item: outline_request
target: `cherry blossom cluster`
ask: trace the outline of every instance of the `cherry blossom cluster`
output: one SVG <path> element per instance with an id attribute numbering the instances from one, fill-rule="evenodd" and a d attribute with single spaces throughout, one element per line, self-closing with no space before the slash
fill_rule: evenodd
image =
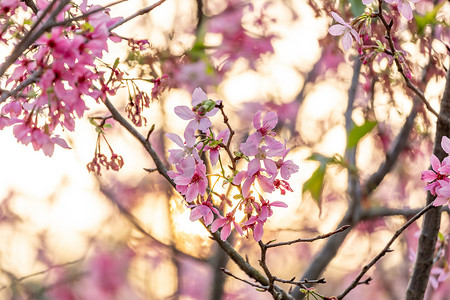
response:
<path id="1" fill-rule="evenodd" d="M 293 191 L 288 182 L 292 174 L 298 172 L 298 166 L 291 160 L 286 159 L 290 149 L 286 149 L 286 144 L 277 140 L 274 130 L 278 122 L 277 115 L 273 112 L 269 112 L 263 116 L 263 112 L 259 111 L 254 115 L 253 124 L 255 131 L 239 147 L 239 151 L 234 152 L 230 149 L 232 134 L 227 118 L 223 111 L 223 105 L 221 101 L 214 101 L 209 99 L 203 90 L 196 88 L 192 95 L 192 107 L 180 106 L 175 108 L 176 115 L 182 119 L 189 121 L 184 132 L 184 140 L 178 135 L 171 133 L 165 135 L 179 147 L 169 150 L 169 162 L 174 165 L 174 170 L 167 172 L 176 185 L 177 191 L 183 196 L 191 210 L 190 220 L 195 221 L 201 219 L 206 226 L 211 225 L 211 231 L 216 233 L 221 227 L 221 239 L 226 240 L 231 233 L 233 226 L 240 235 L 252 230 L 254 239 L 258 242 L 263 237 L 263 225 L 273 213 L 272 207 L 287 207 L 286 203 L 279 201 L 269 201 L 265 196 L 277 190 L 283 195 L 288 191 Z M 227 128 L 215 135 L 210 118 L 221 109 Z M 235 193 L 232 197 L 217 192 L 213 189 L 221 178 L 224 186 L 231 185 Z M 202 157 L 208 157 L 212 167 L 218 166 L 218 173 L 207 174 L 206 162 Z M 223 166 L 224 153 L 231 162 L 227 169 Z M 236 221 L 238 211 L 242 212 L 244 216 L 240 222 Z M 209 178 L 218 178 L 211 186 Z M 243 167 L 236 162 L 245 162 Z M 238 203 L 234 203 L 230 199 L 234 199 Z"/>
<path id="2" fill-rule="evenodd" d="M 347 22 L 335 12 L 331 12 L 332 16 L 337 23 L 331 26 L 328 31 L 332 36 L 342 36 L 342 45 L 345 51 L 349 51 L 355 39 L 357 45 L 357 49 L 360 56 L 361 61 L 366 64 L 372 61 L 378 56 L 381 58 L 387 57 L 391 65 L 395 57 L 407 76 L 410 80 L 412 77 L 409 66 L 407 64 L 405 58 L 406 53 L 401 50 L 391 51 L 390 47 L 375 38 L 379 35 L 377 34 L 374 35 L 372 21 L 382 13 L 382 7 L 378 7 L 379 12 L 374 12 L 374 9 L 371 5 L 374 0 L 362 0 L 363 5 L 369 5 L 365 13 L 356 17 L 349 22 Z M 376 3 L 386 3 L 390 5 L 391 9 L 396 8 L 401 15 L 408 21 L 412 20 L 414 14 L 410 3 L 415 3 L 420 0 L 383 0 Z M 385 32 L 381 32 L 382 35 L 384 39 Z M 392 27 L 392 23 L 386 26 Z"/>
<path id="3" fill-rule="evenodd" d="M 122 18 L 111 18 L 106 10 L 99 10 L 99 6 L 88 6 L 86 0 L 79 6 L 69 4 L 56 16 L 56 21 L 61 22 L 75 16 L 86 15 L 85 17 L 67 26 L 55 26 L 48 32 L 39 37 L 30 50 L 18 59 L 14 70 L 6 82 L 6 88 L 12 92 L 3 91 L 1 95 L 3 103 L 7 98 L 11 98 L 1 106 L 0 127 L 14 125 L 13 132 L 18 141 L 24 144 L 32 143 L 35 150 L 42 149 L 45 154 L 50 156 L 54 153 L 54 143 L 68 149 L 67 143 L 53 132 L 59 127 L 73 132 L 75 125 L 74 119 L 82 117 L 88 108 L 86 104 L 87 96 L 97 101 L 104 99 L 108 95 L 114 94 L 119 85 L 117 76 L 121 74 L 114 68 L 109 80 L 103 79 L 103 72 L 98 71 L 95 63 L 108 48 L 107 44 L 109 40 L 116 42 L 122 40 L 110 32 L 109 27 Z M 1 15 L 2 20 L 11 16 L 17 7 L 24 7 L 17 1 L 1 1 L 1 9 L 8 12 Z M 39 10 L 43 11 L 51 2 L 43 0 L 36 3 Z M 3 23 L 3 33 L 7 28 L 8 23 Z M 91 14 L 92 10 L 100 11 Z M 7 40 L 2 38 L 3 43 Z M 8 11 L 6 6 L 10 7 Z M 45 17 L 42 22 L 46 21 Z"/>
<path id="4" fill-rule="evenodd" d="M 431 164 L 431 170 L 427 170 L 422 173 L 422 180 L 428 183 L 425 188 L 428 191 L 437 198 L 434 201 L 434 205 L 437 206 L 448 204 L 450 197 L 450 139 L 445 136 L 442 138 L 441 145 L 442 149 L 449 155 L 442 160 L 442 163 L 433 153 L 430 160 Z"/>

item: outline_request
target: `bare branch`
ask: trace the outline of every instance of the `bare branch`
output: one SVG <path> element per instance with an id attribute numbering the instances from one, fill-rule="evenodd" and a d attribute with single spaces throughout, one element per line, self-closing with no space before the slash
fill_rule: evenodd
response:
<path id="1" fill-rule="evenodd" d="M 294 240 L 285 242 L 275 243 L 266 244 L 265 248 L 270 248 L 282 246 L 289 245 L 296 243 L 305 242 L 312 242 L 317 240 L 324 239 L 328 238 L 333 235 L 344 231 L 351 227 L 349 226 L 351 225 L 345 225 L 334 231 L 320 235 L 313 238 L 309 238 L 303 239 L 305 238 L 301 238 Z"/>
<path id="2" fill-rule="evenodd" d="M 219 269 L 225 274 L 249 285 L 256 288 L 266 291 L 268 287 L 259 285 L 253 283 L 238 277 L 233 274 L 228 270 L 222 267 Z"/>
<path id="3" fill-rule="evenodd" d="M 396 239 L 400 236 L 402 232 L 429 210 L 434 207 L 432 202 L 430 203 L 418 213 L 404 224 L 403 226 L 396 231 L 392 237 L 379 254 L 366 265 L 364 267 L 355 279 L 344 292 L 343 292 L 336 298 L 342 299 L 352 290 L 359 284 L 361 279 L 374 264 L 380 259 L 388 252 L 392 251 L 390 247 Z"/>

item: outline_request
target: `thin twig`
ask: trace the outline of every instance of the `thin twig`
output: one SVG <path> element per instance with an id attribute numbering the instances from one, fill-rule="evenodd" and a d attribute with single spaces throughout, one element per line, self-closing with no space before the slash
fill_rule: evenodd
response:
<path id="1" fill-rule="evenodd" d="M 9 277 L 13 277 L 14 282 L 10 285 L 0 286 L 0 291 L 9 288 L 13 287 L 16 283 L 39 275 L 45 274 L 49 272 L 53 269 L 61 267 L 65 267 L 70 265 L 75 264 L 83 260 L 84 260 L 84 258 L 80 258 L 72 261 L 60 264 L 54 265 L 44 270 L 29 274 L 19 278 L 14 277 L 14 275 L 8 271 L 3 269 L 0 269 L 2 272 L 6 273 Z"/>
<path id="2" fill-rule="evenodd" d="M 266 248 L 270 248 L 282 246 L 289 245 L 296 243 L 305 242 L 312 242 L 317 240 L 324 239 L 328 238 L 333 235 L 344 231 L 351 227 L 349 226 L 351 225 L 345 225 L 334 231 L 311 238 L 309 238 L 303 239 L 305 238 L 301 238 L 294 240 L 285 242 L 275 243 L 266 244 Z"/>
<path id="3" fill-rule="evenodd" d="M 419 90 L 411 81 L 406 74 L 396 54 L 398 52 L 395 47 L 394 42 L 392 38 L 391 31 L 393 23 L 393 19 L 389 24 L 383 14 L 382 10 L 382 6 L 383 0 L 378 0 L 379 5 L 379 9 L 377 15 L 383 24 L 386 29 L 386 34 L 385 36 L 388 41 L 389 47 L 391 53 L 387 53 L 392 56 L 394 60 L 398 70 L 401 74 L 404 79 L 406 84 L 409 89 L 413 91 L 424 104 L 428 110 L 432 113 L 438 118 L 444 118 L 441 116 L 439 116 L 439 113 L 435 111 L 426 98 L 422 91 Z"/>
<path id="4" fill-rule="evenodd" d="M 408 221 L 400 228 L 397 230 L 389 241 L 379 254 L 375 257 L 366 265 L 364 267 L 355 279 L 347 288 L 347 289 L 338 296 L 337 297 L 339 300 L 342 299 L 352 290 L 359 284 L 361 279 L 374 264 L 383 257 L 386 253 L 391 251 L 390 247 L 396 239 L 400 236 L 402 232 L 429 210 L 434 207 L 433 203 L 430 203 L 418 213 Z"/>
<path id="5" fill-rule="evenodd" d="M 300 281 L 290 280 L 286 280 L 275 277 L 274 276 L 274 280 L 279 282 L 288 284 L 295 285 L 302 287 L 306 284 L 325 284 L 326 282 L 325 278 L 321 278 L 316 280 L 312 280 L 306 279 Z"/>
<path id="6" fill-rule="evenodd" d="M 225 274 L 231 277 L 232 277 L 237 280 L 245 283 L 249 285 L 259 289 L 264 290 L 266 291 L 268 288 L 269 287 L 265 286 L 258 285 L 244 279 L 238 277 L 233 274 L 228 270 L 222 267 L 219 269 Z"/>

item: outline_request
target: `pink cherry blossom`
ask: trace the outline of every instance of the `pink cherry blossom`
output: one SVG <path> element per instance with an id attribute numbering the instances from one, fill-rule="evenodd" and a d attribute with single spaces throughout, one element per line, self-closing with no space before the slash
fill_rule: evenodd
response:
<path id="1" fill-rule="evenodd" d="M 250 194 L 250 189 L 255 180 L 256 180 L 264 192 L 270 193 L 274 191 L 275 189 L 273 182 L 275 177 L 268 177 L 263 175 L 264 169 L 261 169 L 252 175 L 248 175 L 248 171 L 242 171 L 237 174 L 233 180 L 233 184 L 238 185 L 243 181 L 242 190 L 242 194 L 246 199 Z"/>
<path id="2" fill-rule="evenodd" d="M 212 136 L 214 140 L 207 145 L 205 147 L 205 151 L 209 150 L 210 158 L 210 159 L 212 166 L 215 166 L 219 158 L 221 146 L 218 142 L 222 140 L 222 143 L 225 144 L 229 141 L 230 132 L 228 128 L 227 128 L 223 130 L 215 137 L 214 138 L 214 133 Z"/>
<path id="3" fill-rule="evenodd" d="M 390 2 L 386 1 L 386 2 L 391 3 L 396 3 L 397 5 L 398 10 L 402 16 L 408 20 L 412 20 L 413 16 L 412 8 L 410 2 L 415 3 L 419 2 L 421 0 L 393 0 Z"/>
<path id="4" fill-rule="evenodd" d="M 444 268 L 436 267 L 432 267 L 430 274 L 433 276 L 430 276 L 429 281 L 431 285 L 434 289 L 437 289 L 440 283 L 444 282 L 447 280 L 449 273 L 448 267 Z"/>
<path id="5" fill-rule="evenodd" d="M 194 158 L 198 161 L 201 161 L 197 151 L 194 146 L 195 142 L 194 130 L 191 128 L 186 128 L 184 134 L 185 142 L 183 142 L 181 138 L 177 135 L 172 133 L 167 133 L 166 136 L 168 138 L 176 144 L 183 149 L 170 149 L 168 150 L 170 154 L 168 160 L 171 164 L 175 164 L 186 157 L 194 154 Z"/>
<path id="6" fill-rule="evenodd" d="M 208 117 L 214 116 L 217 112 L 219 108 L 214 108 L 206 113 L 197 107 L 204 101 L 209 99 L 206 94 L 201 88 L 196 88 L 192 95 L 192 109 L 186 106 L 178 106 L 174 109 L 177 116 L 178 116 L 184 120 L 191 120 L 186 128 L 192 128 L 194 131 L 198 129 L 203 132 L 206 132 L 212 124 Z M 216 101 L 216 104 L 218 104 L 222 101 Z"/>
<path id="7" fill-rule="evenodd" d="M 201 161 L 196 163 L 193 157 L 189 156 L 176 165 L 177 172 L 169 171 L 168 174 L 175 182 L 177 191 L 184 195 L 187 202 L 191 202 L 199 196 L 205 195 L 207 183 L 206 172 L 206 167 Z"/>
<path id="8" fill-rule="evenodd" d="M 256 242 L 260 241 L 263 235 L 264 231 L 263 227 L 265 222 L 263 221 L 257 216 L 252 215 L 247 221 L 241 224 L 242 225 L 242 229 L 246 231 L 250 229 L 252 229 L 253 233 L 253 237 Z"/>
<path id="9" fill-rule="evenodd" d="M 214 218 L 214 214 L 220 216 L 220 215 L 219 211 L 215 208 L 209 200 L 207 200 L 198 205 L 191 205 L 187 207 L 193 208 L 192 209 L 190 215 L 190 221 L 195 221 L 201 218 L 203 218 L 204 224 L 207 226 L 211 224 L 213 222 Z"/>
<path id="10" fill-rule="evenodd" d="M 241 236 L 244 235 L 244 234 L 241 227 L 235 220 L 234 216 L 234 212 L 229 212 L 225 217 L 219 216 L 219 218 L 214 221 L 211 225 L 211 231 L 215 233 L 218 229 L 222 228 L 221 233 L 221 239 L 224 241 L 228 238 L 231 233 L 232 227 L 231 229 L 232 224 L 233 226 L 238 232 Z"/>
<path id="11" fill-rule="evenodd" d="M 343 36 L 342 40 L 342 44 L 344 48 L 345 51 L 349 50 L 352 44 L 352 35 L 358 43 L 360 43 L 360 39 L 359 35 L 356 31 L 356 30 L 352 28 L 350 24 L 344 21 L 337 13 L 333 12 L 331 12 L 332 16 L 339 24 L 332 25 L 328 30 L 330 34 L 334 36 L 338 36 L 342 35 Z"/>
<path id="12" fill-rule="evenodd" d="M 261 209 L 259 213 L 259 219 L 264 222 L 271 216 L 273 215 L 272 206 L 277 207 L 287 207 L 289 206 L 285 203 L 280 201 L 269 202 L 267 199 L 267 201 L 262 198 L 260 199 L 262 204 L 260 209 Z"/>

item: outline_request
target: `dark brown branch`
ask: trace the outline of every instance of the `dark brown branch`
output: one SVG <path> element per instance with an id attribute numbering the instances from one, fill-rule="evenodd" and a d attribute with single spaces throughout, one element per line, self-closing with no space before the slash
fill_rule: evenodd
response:
<path id="1" fill-rule="evenodd" d="M 404 224 L 403 226 L 396 231 L 392 237 L 379 254 L 366 265 L 364 267 L 355 279 L 349 286 L 346 290 L 337 297 L 339 300 L 343 298 L 360 283 L 362 278 L 373 265 L 387 253 L 391 251 L 390 247 L 394 242 L 402 233 L 402 232 L 429 210 L 434 207 L 432 203 L 430 203 L 418 213 Z"/>
<path id="2" fill-rule="evenodd" d="M 33 13 L 37 14 L 39 10 L 35 3 L 31 0 L 21 0 L 21 2 L 24 2 L 33 12 Z"/>
<path id="3" fill-rule="evenodd" d="M 238 277 L 233 274 L 228 270 L 222 267 L 219 269 L 225 274 L 231 277 L 232 277 L 237 280 L 245 283 L 253 287 L 263 290 L 267 290 L 267 287 L 265 286 L 258 285 L 251 282 Z"/>
<path id="4" fill-rule="evenodd" d="M 419 240 L 418 250 L 413 272 L 410 278 L 406 293 L 406 300 L 422 300 L 428 283 L 430 273 L 433 263 L 433 259 L 437 237 L 439 232 L 441 216 L 441 207 L 436 207 L 425 215 Z M 436 131 L 433 154 L 435 154 L 440 160 L 449 155 L 442 149 L 441 144 L 442 137 L 448 135 L 450 131 L 450 124 L 439 117 L 436 127 Z M 446 116 L 450 115 L 450 67 L 447 72 L 446 84 L 440 106 L 440 114 Z M 428 192 L 427 199 L 427 204 L 434 201 L 434 197 Z"/>
<path id="5" fill-rule="evenodd" d="M 302 287 L 306 284 L 325 284 L 326 282 L 325 278 L 315 279 L 317 280 L 304 279 L 300 281 L 290 280 L 286 280 L 275 277 L 274 276 L 274 280 L 279 282 L 288 284 L 295 285 Z"/>

